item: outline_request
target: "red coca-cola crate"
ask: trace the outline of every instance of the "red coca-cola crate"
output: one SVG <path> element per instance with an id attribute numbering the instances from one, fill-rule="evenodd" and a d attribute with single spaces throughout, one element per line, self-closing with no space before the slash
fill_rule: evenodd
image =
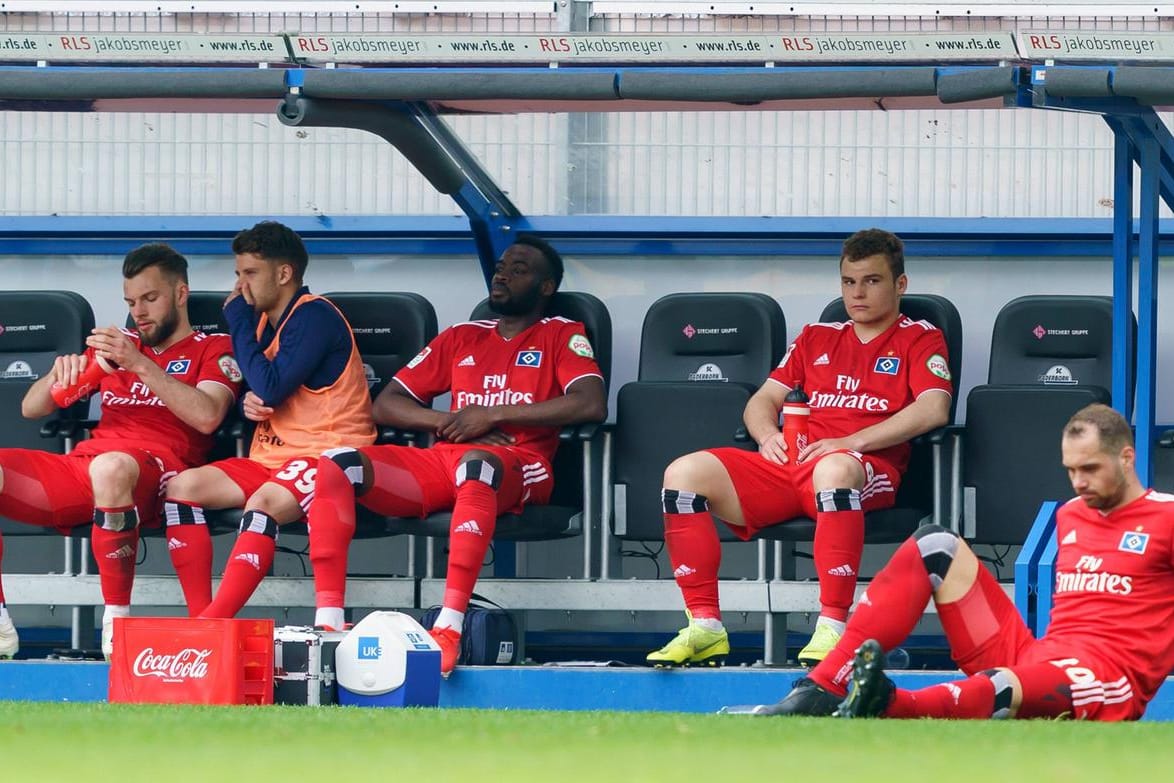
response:
<path id="1" fill-rule="evenodd" d="M 271 620 L 127 617 L 115 619 L 108 698 L 110 702 L 209 704 L 272 704 L 274 695 L 273 675 L 274 625 Z"/>

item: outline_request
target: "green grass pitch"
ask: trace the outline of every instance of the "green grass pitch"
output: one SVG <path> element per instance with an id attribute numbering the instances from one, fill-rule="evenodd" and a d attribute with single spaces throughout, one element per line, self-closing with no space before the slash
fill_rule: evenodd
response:
<path id="1" fill-rule="evenodd" d="M 655 713 L 357 709 L 351 708 L 214 708 L 130 705 L 0 702 L 0 779 L 7 781 L 126 781 L 230 783 L 267 780 L 357 783 L 458 780 L 467 783 L 506 781 L 655 781 L 662 783 L 761 781 L 820 783 L 827 781 L 1022 781 L 1059 783 L 1168 780 L 1174 769 L 1174 724 L 1150 723 L 1107 725 L 1065 722 L 846 721 Z"/>

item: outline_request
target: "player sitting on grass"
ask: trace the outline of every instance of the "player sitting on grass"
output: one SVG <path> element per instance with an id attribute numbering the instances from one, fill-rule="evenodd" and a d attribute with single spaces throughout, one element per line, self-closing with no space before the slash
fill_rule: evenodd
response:
<path id="1" fill-rule="evenodd" d="M 935 525 L 920 528 L 899 550 L 868 587 L 839 644 L 809 676 L 799 680 L 787 697 L 759 714 L 963 718 L 1074 718 L 1107 721 L 1139 719 L 1174 663 L 1174 496 L 1143 488 L 1135 471 L 1135 455 L 1130 427 L 1119 413 L 1099 403 L 1078 411 L 1062 430 L 1062 458 L 1077 496 L 1057 511 L 1055 534 L 1058 542 L 1054 606 L 1047 634 L 1035 640 L 1000 585 L 956 533 Z M 914 626 L 932 597 L 955 660 L 968 678 L 913 691 L 897 688 L 884 672 L 884 652 L 900 643 Z"/>

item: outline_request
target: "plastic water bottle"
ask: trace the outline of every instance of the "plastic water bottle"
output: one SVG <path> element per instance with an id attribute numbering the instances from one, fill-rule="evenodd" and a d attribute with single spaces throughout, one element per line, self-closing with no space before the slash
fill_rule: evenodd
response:
<path id="1" fill-rule="evenodd" d="M 800 452 L 808 445 L 808 426 L 810 411 L 808 404 L 809 398 L 802 388 L 802 384 L 798 384 L 789 391 L 785 398 L 782 410 L 783 414 L 783 424 L 782 431 L 788 460 L 792 462 L 796 461 Z"/>
<path id="2" fill-rule="evenodd" d="M 51 397 L 60 408 L 67 408 L 97 389 L 104 377 L 116 369 L 115 364 L 95 354 L 93 362 L 89 363 L 72 386 L 65 386 L 60 381 L 54 382 L 50 388 Z"/>
<path id="3" fill-rule="evenodd" d="M 898 647 L 887 652 L 886 657 L 886 668 L 896 670 L 908 669 L 910 663 L 910 655 L 906 649 Z"/>

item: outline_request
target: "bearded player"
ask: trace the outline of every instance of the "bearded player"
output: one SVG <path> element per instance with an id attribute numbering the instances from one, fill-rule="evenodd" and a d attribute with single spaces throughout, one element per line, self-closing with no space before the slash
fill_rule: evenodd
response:
<path id="1" fill-rule="evenodd" d="M 1139 719 L 1174 664 L 1174 496 L 1145 489 L 1137 476 L 1131 428 L 1121 414 L 1097 403 L 1078 411 L 1062 430 L 1062 458 L 1077 496 L 1057 510 L 1055 534 L 1058 542 L 1053 610 L 1046 634 L 1035 640 L 997 581 L 955 533 L 939 526 L 924 526 L 905 542 L 868 588 L 840 643 L 781 703 L 762 710 L 762 714 L 909 717 L 964 718 L 1072 718 L 1110 721 Z M 896 688 L 884 673 L 884 651 L 898 645 L 913 628 L 930 599 L 935 605 L 955 661 L 968 678 L 913 691 Z"/>
<path id="2" fill-rule="evenodd" d="M 582 323 L 543 315 L 563 276 L 562 259 L 552 246 L 537 237 L 522 235 L 503 253 L 491 281 L 489 305 L 500 318 L 456 324 L 440 334 L 387 384 L 374 404 L 377 423 L 434 432 L 440 442 L 427 449 L 387 446 L 333 449 L 319 459 L 317 494 L 309 515 L 310 547 L 317 601 L 316 625 L 342 628 L 347 552 L 355 527 L 355 501 L 382 515 L 416 517 L 451 508 L 448 568 L 443 606 L 431 632 L 442 651 L 441 670 L 447 676 L 456 664 L 465 610 L 500 515 L 548 501 L 553 485 L 551 464 L 561 426 L 605 419 L 606 399 L 602 377 Z M 443 412 L 427 407 L 436 396 L 452 392 L 451 411 Z"/>
<path id="3" fill-rule="evenodd" d="M 237 396 L 239 375 L 227 335 L 194 332 L 187 313 L 188 291 L 187 259 L 165 244 L 147 244 L 128 253 L 123 263 L 124 297 L 137 330 L 132 332 L 112 327 L 94 328 L 84 354 L 55 357 L 53 368 L 30 388 L 21 405 L 25 418 L 40 418 L 57 409 L 50 392 L 55 383 L 72 387 L 86 367 L 98 356 L 119 368 L 102 378 L 98 390 L 102 418 L 89 439 L 81 441 L 67 456 L 22 449 L 0 449 L 0 515 L 21 522 L 55 528 L 65 533 L 92 520 L 91 542 L 105 604 L 101 642 L 104 654 L 111 655 L 114 617 L 128 616 L 140 526 L 157 526 L 160 516 L 160 498 L 167 480 L 178 472 L 206 461 L 215 431 Z M 11 657 L 17 650 L 18 638 L 0 591 L 0 657 Z"/>

